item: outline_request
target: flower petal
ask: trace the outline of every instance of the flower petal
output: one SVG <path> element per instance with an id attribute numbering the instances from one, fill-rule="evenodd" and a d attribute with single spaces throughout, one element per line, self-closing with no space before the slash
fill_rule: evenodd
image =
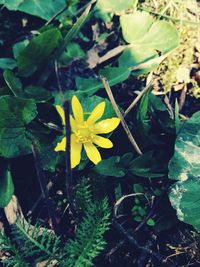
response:
<path id="1" fill-rule="evenodd" d="M 111 148 L 113 147 L 113 143 L 107 138 L 106 138 L 99 136 L 95 136 L 95 137 L 93 141 L 93 142 L 100 147 L 105 148 Z"/>
<path id="2" fill-rule="evenodd" d="M 75 132 L 77 127 L 76 128 L 76 123 L 73 117 L 72 116 L 71 114 L 70 117 L 70 121 L 71 129 L 74 133 Z"/>
<path id="3" fill-rule="evenodd" d="M 71 167 L 74 168 L 80 163 L 81 157 L 82 143 L 78 142 L 77 143 L 77 139 L 75 135 L 76 134 L 72 134 L 71 137 Z"/>
<path id="4" fill-rule="evenodd" d="M 64 138 L 61 140 L 62 141 L 58 143 L 54 150 L 57 152 L 60 151 L 65 151 L 66 149 L 66 137 L 62 137 Z"/>
<path id="5" fill-rule="evenodd" d="M 91 143 L 85 143 L 84 146 L 86 153 L 88 157 L 94 164 L 98 164 L 101 160 L 101 156 L 97 148 Z"/>
<path id="6" fill-rule="evenodd" d="M 103 114 L 105 109 L 105 102 L 102 102 L 96 106 L 93 110 L 91 114 L 87 120 L 87 122 L 92 124 L 93 123 L 95 122 L 102 117 Z"/>
<path id="7" fill-rule="evenodd" d="M 59 105 L 54 106 L 56 107 L 56 109 L 60 116 L 63 124 L 64 126 L 66 124 L 65 120 L 65 116 L 64 109 Z"/>
<path id="8" fill-rule="evenodd" d="M 96 124 L 95 125 L 95 132 L 98 134 L 104 133 L 106 133 L 104 134 L 109 133 L 115 129 L 116 129 L 120 122 L 120 119 L 118 118 L 113 118 L 104 120 L 101 121 Z"/>
<path id="9" fill-rule="evenodd" d="M 79 122 L 83 122 L 83 109 L 81 104 L 76 96 L 73 96 L 72 99 L 72 109 L 74 116 L 75 120 Z"/>

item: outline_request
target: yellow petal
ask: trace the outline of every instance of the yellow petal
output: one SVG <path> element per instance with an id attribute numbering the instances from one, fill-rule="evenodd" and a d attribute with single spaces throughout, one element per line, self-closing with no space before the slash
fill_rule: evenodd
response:
<path id="1" fill-rule="evenodd" d="M 74 133 L 73 135 L 72 133 L 71 138 L 71 167 L 74 168 L 80 163 L 81 157 L 82 143 L 77 142 L 77 139 Z"/>
<path id="2" fill-rule="evenodd" d="M 93 142 L 100 147 L 105 148 L 111 148 L 113 147 L 113 143 L 107 138 L 106 138 L 99 136 L 95 136 L 95 137 L 93 141 Z"/>
<path id="3" fill-rule="evenodd" d="M 93 110 L 87 121 L 87 122 L 92 124 L 93 123 L 100 119 L 102 116 L 104 112 L 105 108 L 105 102 L 102 102 L 96 106 Z"/>
<path id="4" fill-rule="evenodd" d="M 75 96 L 73 96 L 72 99 L 72 109 L 74 116 L 75 120 L 78 122 L 83 122 L 83 111 L 82 106 L 77 97 Z"/>
<path id="5" fill-rule="evenodd" d="M 74 133 L 75 132 L 77 127 L 76 128 L 76 123 L 73 117 L 72 116 L 71 114 L 70 117 L 70 121 L 71 129 Z"/>
<path id="6" fill-rule="evenodd" d="M 61 140 L 62 141 L 58 143 L 54 150 L 57 152 L 60 151 L 65 151 L 66 149 L 66 137 L 65 137 Z"/>
<path id="7" fill-rule="evenodd" d="M 91 143 L 85 143 L 84 146 L 86 153 L 88 157 L 94 164 L 98 164 L 101 160 L 101 156 L 97 148 Z"/>
<path id="8" fill-rule="evenodd" d="M 57 105 L 55 106 L 57 111 L 59 114 L 62 120 L 63 125 L 65 125 L 66 121 L 65 123 L 65 116 L 64 109 L 59 105 Z"/>
<path id="9" fill-rule="evenodd" d="M 104 133 L 109 133 L 115 129 L 116 129 L 120 122 L 120 119 L 118 118 L 113 118 L 104 120 L 101 121 L 96 124 L 95 125 L 95 131 L 97 134 Z"/>

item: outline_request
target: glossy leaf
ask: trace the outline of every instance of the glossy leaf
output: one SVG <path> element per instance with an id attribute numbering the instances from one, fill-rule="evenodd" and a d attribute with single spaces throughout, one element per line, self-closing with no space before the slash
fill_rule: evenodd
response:
<path id="1" fill-rule="evenodd" d="M 48 61 L 50 56 L 60 43 L 62 39 L 62 37 L 60 31 L 56 28 L 52 28 L 34 37 L 26 47 L 20 52 L 18 57 L 17 58 L 17 64 L 19 72 L 19 75 L 27 77 L 34 73 L 36 70 L 40 69 L 46 65 Z"/>
<path id="2" fill-rule="evenodd" d="M 16 66 L 16 61 L 14 59 L 10 58 L 0 58 L 0 69 L 9 69 L 11 70 L 15 68 Z"/>
<path id="3" fill-rule="evenodd" d="M 165 175 L 166 175 L 167 169 L 167 167 L 164 160 L 164 155 L 161 154 L 163 153 L 159 153 L 155 154 L 153 151 L 149 151 L 131 161 L 129 165 L 129 171 L 133 174 L 137 176 L 149 178 L 154 178 L 161 177 Z"/>
<path id="4" fill-rule="evenodd" d="M 133 5 L 133 0 L 117 0 L 119 1 L 113 0 L 98 0 L 97 4 L 96 5 L 96 9 L 101 11 L 102 12 L 108 12 L 113 13 L 122 11 L 132 7 Z"/>
<path id="5" fill-rule="evenodd" d="M 12 177 L 10 172 L 8 168 L 8 163 L 7 165 L 6 161 L 1 160 L 0 165 L 0 208 L 4 208 L 9 202 L 14 192 L 14 187 Z"/>
<path id="6" fill-rule="evenodd" d="M 160 20 L 154 21 L 151 15 L 145 12 L 138 11 L 132 14 L 125 14 L 120 17 L 120 23 L 122 28 L 122 32 L 124 39 L 132 45 L 125 50 L 119 59 L 119 66 L 135 67 L 144 64 L 144 66 L 139 67 L 140 71 L 139 73 L 143 73 L 148 72 L 157 66 L 164 59 L 167 54 L 178 46 L 179 42 L 179 38 L 178 33 L 175 27 L 169 23 L 165 21 Z"/>
<path id="7" fill-rule="evenodd" d="M 175 152 L 169 164 L 169 178 L 175 180 L 179 180 L 171 188 L 170 195 L 169 195 L 172 206 L 176 209 L 178 218 L 183 221 L 194 226 L 198 230 L 200 231 L 200 218 L 195 214 L 199 214 L 200 210 L 199 204 L 200 198 L 199 194 L 200 188 L 200 156 L 199 158 L 200 150 L 200 112 L 197 112 L 183 125 L 177 137 L 175 145 Z"/>
<path id="8" fill-rule="evenodd" d="M 120 68 L 114 67 L 109 67 L 102 69 L 99 73 L 99 75 L 106 77 L 111 87 L 112 86 L 113 86 L 124 81 L 129 77 L 131 72 L 125 67 L 118 67 Z M 88 78 L 88 79 L 77 77 L 76 80 L 77 91 L 82 91 L 89 95 L 91 95 L 98 91 L 100 89 L 104 87 L 102 81 L 95 78 Z"/>
<path id="9" fill-rule="evenodd" d="M 61 10 L 66 6 L 66 4 L 65 0 L 48 0 L 48 5 L 46 1 L 40 0 L 0 0 L 0 4 L 2 4 L 6 6 L 9 10 L 21 11 L 27 13 L 31 15 L 37 16 L 43 19 L 48 20 L 50 19 Z"/>
<path id="10" fill-rule="evenodd" d="M 0 146 L 0 155 L 7 158 L 11 158 L 30 153 L 31 149 L 31 140 L 30 135 L 26 127 L 37 115 L 37 111 L 36 106 L 34 100 L 26 100 L 12 96 L 2 96 L 0 99 L 0 141 L 1 139 Z"/>

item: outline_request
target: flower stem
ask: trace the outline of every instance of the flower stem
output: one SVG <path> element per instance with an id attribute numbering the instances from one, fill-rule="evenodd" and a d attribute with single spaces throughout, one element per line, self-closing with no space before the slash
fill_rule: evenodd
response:
<path id="1" fill-rule="evenodd" d="M 74 190 L 75 184 L 72 173 L 71 164 L 71 157 L 70 159 L 71 151 L 71 146 L 70 148 L 71 140 L 71 131 L 70 122 L 70 106 L 69 101 L 65 101 L 64 104 L 65 119 L 66 123 L 65 127 L 66 135 L 66 150 L 65 154 L 66 172 L 66 187 L 69 204 L 70 209 L 73 215 L 75 216 L 76 212 L 75 205 L 75 195 Z"/>

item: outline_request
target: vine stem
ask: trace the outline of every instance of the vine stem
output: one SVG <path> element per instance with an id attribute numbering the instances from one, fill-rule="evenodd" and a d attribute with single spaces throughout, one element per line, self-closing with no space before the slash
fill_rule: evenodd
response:
<path id="1" fill-rule="evenodd" d="M 125 132 L 126 132 L 127 136 L 135 150 L 139 155 L 142 155 L 142 151 L 141 151 L 132 134 L 124 118 L 117 105 L 113 95 L 109 84 L 107 79 L 104 77 L 100 77 L 101 79 L 108 96 L 112 104 L 113 108 L 114 109 L 117 116 L 120 120 Z"/>

